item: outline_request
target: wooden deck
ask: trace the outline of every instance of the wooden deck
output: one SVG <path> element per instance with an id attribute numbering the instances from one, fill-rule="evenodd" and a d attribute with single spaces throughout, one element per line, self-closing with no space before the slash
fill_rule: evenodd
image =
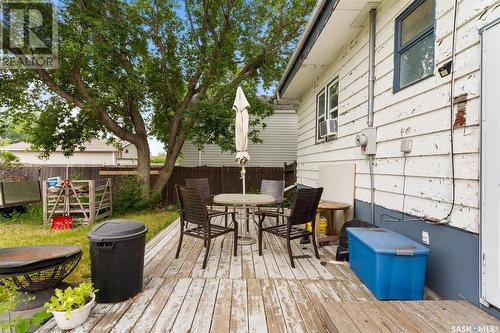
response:
<path id="1" fill-rule="evenodd" d="M 204 252 L 202 241 L 186 237 L 179 260 L 173 259 L 178 241 L 179 222 L 176 221 L 147 244 L 145 259 L 145 286 L 142 293 L 125 302 L 114 304 L 100 304 L 95 307 L 89 320 L 74 332 L 241 332 L 430 332 L 451 332 L 454 326 L 491 325 L 500 327 L 500 321 L 464 301 L 454 301 L 440 300 L 429 294 L 424 301 L 409 302 L 377 301 L 345 264 L 333 262 L 334 247 L 321 247 L 321 261 L 313 259 L 311 246 L 303 246 L 296 242 L 293 246 L 294 255 L 311 257 L 296 260 L 296 269 L 290 268 L 284 242 L 271 235 L 266 235 L 264 255 L 259 257 L 256 245 L 239 247 L 237 258 L 232 256 L 232 236 L 217 239 L 212 247 L 207 268 L 201 269 Z M 37 332 L 59 332 L 52 319 Z M 255 227 L 250 231 L 255 235 Z"/>

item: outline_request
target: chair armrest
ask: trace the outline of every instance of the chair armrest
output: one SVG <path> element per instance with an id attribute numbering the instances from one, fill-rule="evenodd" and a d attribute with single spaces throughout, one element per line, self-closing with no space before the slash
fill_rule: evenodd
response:
<path id="1" fill-rule="evenodd" d="M 286 198 L 282 198 L 280 199 L 276 199 L 275 203 L 277 204 L 281 204 L 286 201 Z"/>
<path id="2" fill-rule="evenodd" d="M 261 210 L 259 210 L 255 212 L 256 215 L 261 216 L 278 217 L 284 217 L 288 218 L 290 217 L 286 214 L 280 213 L 273 211 Z"/>
<path id="3" fill-rule="evenodd" d="M 296 183 L 294 184 L 289 186 L 284 189 L 284 193 L 285 193 L 297 187 L 298 185 L 298 183 Z"/>
<path id="4" fill-rule="evenodd" d="M 228 212 L 222 211 L 208 210 L 208 217 L 210 218 L 219 216 L 230 215 L 235 213 L 231 211 L 229 211 Z"/>

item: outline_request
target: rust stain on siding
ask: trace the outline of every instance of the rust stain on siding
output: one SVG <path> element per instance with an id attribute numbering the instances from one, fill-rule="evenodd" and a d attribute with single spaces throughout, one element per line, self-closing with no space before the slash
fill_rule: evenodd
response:
<path id="1" fill-rule="evenodd" d="M 455 115 L 454 129 L 455 128 L 460 128 L 465 126 L 466 124 L 466 112 L 467 98 L 468 94 L 464 93 L 454 98 L 454 104 L 457 104 L 457 111 Z"/>

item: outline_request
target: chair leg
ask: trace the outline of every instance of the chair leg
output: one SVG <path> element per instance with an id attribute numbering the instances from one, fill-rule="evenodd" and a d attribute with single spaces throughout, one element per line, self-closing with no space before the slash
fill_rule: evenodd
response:
<path id="1" fill-rule="evenodd" d="M 317 244 L 315 232 L 313 232 L 312 235 L 312 241 L 315 255 L 318 260 L 320 259 Z"/>
<path id="2" fill-rule="evenodd" d="M 246 226 L 246 231 L 249 232 L 250 232 L 249 227 L 250 222 L 249 219 L 249 208 L 246 208 L 246 214 L 245 218 Z"/>
<path id="3" fill-rule="evenodd" d="M 263 236 L 262 225 L 262 221 L 263 220 L 259 219 L 258 228 L 258 244 L 259 256 L 262 256 L 262 242 Z"/>
<path id="4" fill-rule="evenodd" d="M 294 261 L 291 248 L 291 241 L 288 237 L 287 240 L 287 247 L 290 260 L 291 264 L 291 267 L 294 268 L 295 268 Z"/>
<path id="5" fill-rule="evenodd" d="M 235 227 L 234 232 L 233 238 L 234 237 L 233 253 L 235 257 L 237 257 L 237 253 L 238 239 L 238 223 L 236 222 L 234 223 Z"/>
<path id="6" fill-rule="evenodd" d="M 183 233 L 181 229 L 180 236 L 178 244 L 178 248 L 177 249 L 175 258 L 178 259 L 179 257 L 180 252 L 182 245 L 183 237 Z"/>
<path id="7" fill-rule="evenodd" d="M 228 224 L 228 219 L 227 215 L 228 211 L 228 206 L 225 206 L 225 210 L 224 210 L 226 214 L 224 217 L 224 224 L 226 228 Z"/>
<path id="8" fill-rule="evenodd" d="M 205 255 L 202 267 L 203 270 L 204 268 L 205 270 L 208 259 L 208 258 L 210 251 L 210 243 L 211 239 L 209 237 L 206 241 L 205 239 L 206 244 Z"/>

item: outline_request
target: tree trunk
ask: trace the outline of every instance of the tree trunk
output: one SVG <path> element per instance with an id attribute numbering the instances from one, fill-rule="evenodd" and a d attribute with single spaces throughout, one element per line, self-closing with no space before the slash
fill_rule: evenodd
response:
<path id="1" fill-rule="evenodd" d="M 142 185 L 142 194 L 144 198 L 149 198 L 150 192 L 150 151 L 148 142 L 146 141 L 136 146 L 138 155 L 137 175 Z"/>
<path id="2" fill-rule="evenodd" d="M 164 188 L 173 172 L 175 164 L 176 159 L 173 159 L 173 164 L 168 158 L 161 170 L 158 178 L 153 188 L 153 191 L 157 192 L 162 193 Z"/>

